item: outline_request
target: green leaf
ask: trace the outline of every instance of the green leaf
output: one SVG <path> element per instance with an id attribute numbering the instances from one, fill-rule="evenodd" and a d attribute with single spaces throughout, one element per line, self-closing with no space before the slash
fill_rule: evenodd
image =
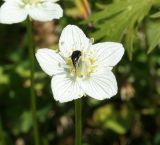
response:
<path id="1" fill-rule="evenodd" d="M 132 60 L 133 44 L 134 40 L 134 28 L 133 27 L 135 26 L 131 25 L 128 29 L 126 36 L 125 43 L 125 47 L 127 50 L 128 56 L 130 61 L 131 60 Z"/>
<path id="2" fill-rule="evenodd" d="M 109 4 L 105 9 L 99 12 L 93 14 L 89 17 L 89 21 L 93 21 L 95 23 L 99 21 L 100 20 L 104 19 L 109 18 L 114 15 L 117 14 L 125 9 L 124 6 L 127 4 L 123 2 L 121 2 L 122 7 L 117 6 L 120 4 L 118 3 L 119 4 L 115 3 L 113 6 L 113 4 Z"/>
<path id="3" fill-rule="evenodd" d="M 148 43 L 149 47 L 148 52 L 149 53 L 158 45 L 160 44 L 160 21 L 149 21 L 147 24 L 147 35 Z"/>
<path id="4" fill-rule="evenodd" d="M 158 6 L 159 5 L 160 7 L 160 0 L 154 0 L 153 3 L 154 1 L 154 5 Z"/>
<path id="5" fill-rule="evenodd" d="M 27 133 L 32 126 L 32 116 L 30 111 L 24 111 L 21 115 L 17 122 L 14 124 L 13 130 L 14 134 L 18 134 L 22 132 L 25 133 Z"/>
<path id="6" fill-rule="evenodd" d="M 126 132 L 126 128 L 122 125 L 116 121 L 114 120 L 110 120 L 105 123 L 105 127 L 110 129 L 114 131 L 119 134 L 124 134 Z"/>
<path id="7" fill-rule="evenodd" d="M 127 0 L 122 1 L 119 1 L 115 3 L 108 5 L 105 10 L 102 11 L 92 15 L 90 18 L 90 19 L 98 29 L 94 34 L 93 37 L 98 40 L 101 39 L 109 40 L 114 41 L 121 41 L 121 40 L 126 32 L 127 32 L 129 27 L 132 25 L 134 26 L 135 24 L 140 23 L 149 11 L 152 5 L 152 1 L 150 0 L 140 0 L 142 1 L 136 0 Z"/>
<path id="8" fill-rule="evenodd" d="M 149 17 L 154 18 L 159 18 L 160 16 L 160 12 L 157 12 L 153 14 Z"/>
<path id="9" fill-rule="evenodd" d="M 110 104 L 108 105 L 106 105 L 101 107 L 94 112 L 93 117 L 94 122 L 97 123 L 102 122 L 100 123 L 105 122 L 105 120 L 109 119 L 112 115 L 113 114 L 113 110 L 114 110 L 112 105 Z"/>
<path id="10" fill-rule="evenodd" d="M 124 134 L 127 130 L 127 125 L 124 126 L 125 123 L 126 125 L 126 121 L 124 124 L 124 121 L 118 114 L 115 110 L 114 106 L 112 104 L 108 104 L 106 105 L 101 107 L 96 110 L 93 115 L 93 120 L 95 124 L 103 128 L 104 129 L 109 129 L 119 134 Z"/>
<path id="11" fill-rule="evenodd" d="M 120 0 L 106 6 L 107 7 L 103 10 L 90 16 L 89 20 L 92 21 L 96 29 L 96 31 L 95 32 L 91 34 L 91 37 L 95 38 L 95 40 L 113 41 L 120 42 L 125 35 L 125 41 L 126 47 L 130 61 L 132 59 L 133 45 L 135 37 L 135 32 L 137 28 L 142 21 L 149 12 L 153 4 L 153 0 L 140 0 L 142 1 L 136 0 Z"/>

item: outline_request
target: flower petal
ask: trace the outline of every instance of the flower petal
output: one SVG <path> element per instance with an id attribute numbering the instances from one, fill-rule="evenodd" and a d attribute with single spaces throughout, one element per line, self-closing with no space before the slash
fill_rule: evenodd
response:
<path id="1" fill-rule="evenodd" d="M 98 100 L 102 100 L 107 98 L 111 98 L 113 96 L 117 94 L 117 84 L 116 79 L 114 75 L 111 71 L 106 71 L 106 73 L 96 73 L 91 75 L 93 76 L 89 76 L 91 77 L 83 81 L 81 81 L 81 86 L 84 92 L 91 97 L 96 99 Z"/>
<path id="2" fill-rule="evenodd" d="M 89 45 L 89 40 L 80 28 L 74 25 L 67 25 L 63 30 L 61 35 L 60 38 L 59 43 L 59 47 L 61 52 L 64 57 L 69 57 L 72 53 L 74 50 L 78 50 L 87 49 L 87 48 Z"/>
<path id="3" fill-rule="evenodd" d="M 20 7 L 20 6 L 17 0 L 7 0 L 7 2 L 6 0 L 2 6 L 1 5 L 0 12 L 0 23 L 6 24 L 10 24 L 17 23 L 24 21 L 27 17 L 27 13 L 24 8 Z"/>
<path id="4" fill-rule="evenodd" d="M 51 86 L 54 97 L 54 99 L 62 103 L 64 102 L 68 102 L 82 97 L 84 93 L 80 87 L 77 81 L 67 77 L 66 75 L 57 75 L 53 77 L 51 82 Z"/>
<path id="5" fill-rule="evenodd" d="M 99 62 L 97 62 L 99 66 L 106 66 L 110 67 L 108 66 L 112 67 L 116 65 L 121 59 L 124 53 L 124 49 L 122 45 L 123 44 L 112 42 L 105 42 L 103 43 L 98 43 L 93 45 L 92 48 L 93 49 L 95 50 L 95 57 L 94 55 L 95 59 Z"/>
<path id="6" fill-rule="evenodd" d="M 63 65 L 61 66 L 65 65 L 65 62 L 61 56 L 53 50 L 45 48 L 41 49 L 39 49 L 36 54 L 36 57 L 39 63 L 39 64 L 45 73 L 46 73 L 51 76 L 56 74 L 63 73 L 64 73 L 64 68 L 59 66 Z"/>
<path id="7" fill-rule="evenodd" d="M 54 19 L 58 19 L 63 16 L 63 11 L 61 7 L 60 6 L 60 5 L 47 1 L 49 2 L 45 2 L 38 6 L 35 6 L 33 7 L 28 10 L 29 14 L 30 15 L 32 19 L 39 21 L 45 22 L 46 21 L 50 21 Z"/>

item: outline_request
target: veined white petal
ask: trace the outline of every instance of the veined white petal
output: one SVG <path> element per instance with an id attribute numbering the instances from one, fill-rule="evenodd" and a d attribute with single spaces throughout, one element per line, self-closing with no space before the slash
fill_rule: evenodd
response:
<path id="1" fill-rule="evenodd" d="M 39 64 L 44 72 L 51 76 L 57 74 L 64 73 L 64 68 L 60 66 L 62 65 L 65 65 L 65 62 L 61 56 L 53 50 L 45 48 L 41 49 L 39 49 L 36 54 L 36 58 L 37 58 Z"/>
<path id="2" fill-rule="evenodd" d="M 58 19 L 62 17 L 63 15 L 63 11 L 61 7 L 60 6 L 60 5 L 47 1 L 49 2 L 45 2 L 41 4 L 38 6 L 32 7 L 28 9 L 28 12 L 32 19 L 39 21 L 43 21 L 42 22 L 46 21 L 50 21 L 54 19 Z"/>
<path id="3" fill-rule="evenodd" d="M 94 51 L 95 52 L 94 57 L 97 61 L 98 65 L 103 66 L 108 66 L 112 67 L 116 65 L 121 59 L 124 53 L 124 49 L 122 45 L 123 44 L 112 42 L 105 42 L 103 43 L 99 43 L 92 45 L 92 48 Z"/>
<path id="4" fill-rule="evenodd" d="M 82 97 L 84 94 L 84 93 L 80 87 L 77 81 L 67 77 L 66 75 L 57 75 L 53 77 L 51 82 L 51 86 L 54 97 L 54 99 L 62 103 L 64 102 L 68 102 Z"/>
<path id="5" fill-rule="evenodd" d="M 74 25 L 67 25 L 63 30 L 60 37 L 59 43 L 59 47 L 61 52 L 64 57 L 69 57 L 75 49 L 76 50 L 80 50 L 87 49 L 87 48 L 89 45 L 89 40 L 80 28 Z"/>
<path id="6" fill-rule="evenodd" d="M 81 86 L 84 92 L 89 96 L 98 100 L 102 100 L 107 98 L 111 98 L 113 96 L 117 94 L 117 84 L 116 79 L 114 75 L 111 71 L 106 71 L 106 73 L 96 73 L 91 75 L 90 77 L 83 81 L 81 81 Z"/>
<path id="7" fill-rule="evenodd" d="M 0 23 L 9 24 L 18 23 L 24 21 L 27 17 L 27 13 L 24 8 L 22 8 L 19 4 L 17 0 L 7 0 L 7 2 L 6 0 L 2 6 L 1 5 L 0 12 Z"/>

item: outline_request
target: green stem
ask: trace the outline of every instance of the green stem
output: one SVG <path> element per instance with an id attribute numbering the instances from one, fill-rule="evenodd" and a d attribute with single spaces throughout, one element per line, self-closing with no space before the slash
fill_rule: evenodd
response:
<path id="1" fill-rule="evenodd" d="M 81 99 L 77 99 L 76 101 L 75 99 L 75 145 L 81 145 L 82 139 L 82 101 L 81 103 L 82 100 Z"/>
<path id="2" fill-rule="evenodd" d="M 39 145 L 39 140 L 38 127 L 37 123 L 36 108 L 36 98 L 34 90 L 34 67 L 35 69 L 34 62 L 34 48 L 33 43 L 32 28 L 32 23 L 30 19 L 28 18 L 27 22 L 27 26 L 28 40 L 29 57 L 30 59 L 30 66 L 31 72 L 30 76 L 31 84 L 30 92 L 31 98 L 31 107 L 32 115 L 33 123 L 34 135 L 34 139 L 35 145 Z"/>

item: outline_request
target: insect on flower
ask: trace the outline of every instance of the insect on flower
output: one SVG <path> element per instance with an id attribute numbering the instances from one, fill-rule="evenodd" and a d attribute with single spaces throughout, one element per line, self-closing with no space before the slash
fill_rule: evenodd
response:
<path id="1" fill-rule="evenodd" d="M 2 5 L 0 9 L 0 23 L 9 24 L 18 23 L 24 21 L 27 17 L 28 16 L 33 19 L 39 21 L 45 22 L 46 21 L 50 21 L 54 19 L 58 19 L 63 16 L 63 11 L 61 7 L 56 2 L 59 0 L 4 0 L 4 2 Z"/>
<path id="2" fill-rule="evenodd" d="M 124 53 L 124 49 L 122 44 L 113 42 L 106 42 L 94 44 L 93 43 L 92 39 L 88 39 L 85 35 L 81 29 L 74 25 L 69 25 L 64 28 L 60 37 L 59 43 L 59 47 L 60 51 L 58 53 L 53 50 L 47 48 L 39 49 L 36 54 L 36 57 L 41 67 L 48 75 L 52 76 L 51 86 L 52 90 L 55 100 L 62 102 L 66 102 L 74 100 L 86 95 L 96 99 L 101 100 L 112 97 L 117 94 L 117 82 L 113 73 L 112 72 L 112 68 L 119 62 L 122 57 Z"/>
<path id="3" fill-rule="evenodd" d="M 76 69 L 76 66 L 81 55 L 81 51 L 77 50 L 73 51 L 73 52 L 71 56 L 71 59 L 74 66 Z"/>

